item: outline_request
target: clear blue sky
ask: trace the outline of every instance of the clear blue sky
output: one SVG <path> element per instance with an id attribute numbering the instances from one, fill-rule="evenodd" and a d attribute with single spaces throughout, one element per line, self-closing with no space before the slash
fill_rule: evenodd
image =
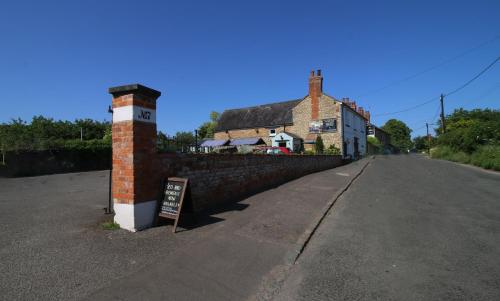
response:
<path id="1" fill-rule="evenodd" d="M 403 109 L 454 89 L 467 81 L 500 55 L 500 32 L 500 1 L 261 1 L 3 1 L 0 11 L 0 76 L 1 98 L 0 123 L 18 117 L 27 120 L 38 114 L 59 119 L 73 120 L 77 118 L 110 119 L 106 109 L 111 100 L 107 87 L 138 82 L 163 92 L 158 104 L 158 129 L 170 134 L 183 130 L 192 130 L 208 118 L 210 111 L 262 104 L 270 102 L 300 98 L 307 94 L 307 79 L 310 69 L 323 69 L 325 92 L 338 98 L 350 97 L 371 111 L 373 115 Z M 500 63 L 461 92 L 446 99 L 446 112 L 459 106 L 500 108 Z M 437 101 L 406 113 L 372 118 L 380 126 L 391 117 L 404 121 L 419 134 L 425 133 L 422 126 L 434 116 L 439 105 Z M 399 80 L 419 73 L 444 62 L 448 63 L 411 79 L 379 91 L 373 91 Z M 479 45 L 483 45 L 453 60 L 449 60 Z"/>

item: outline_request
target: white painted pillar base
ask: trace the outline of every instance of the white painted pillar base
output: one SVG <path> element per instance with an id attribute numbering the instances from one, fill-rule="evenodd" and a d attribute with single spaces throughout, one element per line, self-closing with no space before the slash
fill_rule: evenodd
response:
<path id="1" fill-rule="evenodd" d="M 114 203 L 114 208 L 115 214 L 114 221 L 120 225 L 120 228 L 128 230 L 134 232 L 154 226 L 153 224 L 157 207 L 157 203 L 154 199 L 153 201 L 143 202 L 136 204 L 130 204 Z"/>

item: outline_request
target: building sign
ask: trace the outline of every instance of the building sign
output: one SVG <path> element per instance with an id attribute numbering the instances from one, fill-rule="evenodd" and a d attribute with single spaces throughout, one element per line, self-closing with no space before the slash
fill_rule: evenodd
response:
<path id="1" fill-rule="evenodd" d="M 125 106 L 114 108 L 113 113 L 113 123 L 125 121 L 139 121 L 149 123 L 156 123 L 156 110 L 134 105 Z"/>
<path id="2" fill-rule="evenodd" d="M 159 216 L 165 218 L 174 219 L 175 221 L 173 231 L 175 233 L 181 210 L 188 182 L 188 179 L 184 178 L 168 178 L 164 186 L 163 191 L 163 198 L 160 203 Z"/>
<path id="3" fill-rule="evenodd" d="M 315 121 L 311 121 L 309 125 L 309 132 L 312 133 L 320 133 L 321 131 L 322 126 L 322 122 L 321 120 L 317 120 Z"/>
<path id="4" fill-rule="evenodd" d="M 312 133 L 330 132 L 338 130 L 337 129 L 337 120 L 334 118 L 330 118 L 326 119 L 313 121 L 310 122 L 309 127 L 309 132 Z"/>
<path id="5" fill-rule="evenodd" d="M 326 132 L 335 131 L 337 130 L 337 120 L 333 118 L 328 118 L 330 119 L 323 119 L 322 130 L 322 131 Z"/>

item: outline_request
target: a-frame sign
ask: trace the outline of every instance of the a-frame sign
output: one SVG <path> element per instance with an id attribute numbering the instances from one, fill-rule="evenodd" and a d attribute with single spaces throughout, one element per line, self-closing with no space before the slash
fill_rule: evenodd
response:
<path id="1" fill-rule="evenodd" d="M 175 220 L 173 230 L 174 234 L 176 232 L 176 228 L 178 223 L 185 195 L 188 184 L 188 179 L 184 178 L 170 177 L 165 182 L 163 189 L 162 198 L 160 204 L 159 212 L 158 216 L 161 217 Z"/>

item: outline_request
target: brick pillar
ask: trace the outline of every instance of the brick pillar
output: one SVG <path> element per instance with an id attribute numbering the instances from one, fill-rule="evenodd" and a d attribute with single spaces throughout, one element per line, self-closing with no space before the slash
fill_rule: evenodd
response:
<path id="1" fill-rule="evenodd" d="M 160 92 L 138 84 L 129 85 L 110 88 L 109 92 L 113 97 L 112 103 L 113 111 L 112 136 L 113 152 L 112 195 L 114 204 L 115 220 L 124 229 L 135 231 L 150 227 L 153 222 L 160 183 L 156 183 L 154 173 L 154 162 L 156 158 L 156 100 L 161 94 Z"/>
<path id="2" fill-rule="evenodd" d="M 309 78 L 309 95 L 311 99 L 311 120 L 317 120 L 319 117 L 319 99 L 322 95 L 322 88 L 323 78 L 321 74 L 321 70 L 317 70 L 317 71 L 316 75 L 314 71 L 313 72 L 312 70 Z"/>

